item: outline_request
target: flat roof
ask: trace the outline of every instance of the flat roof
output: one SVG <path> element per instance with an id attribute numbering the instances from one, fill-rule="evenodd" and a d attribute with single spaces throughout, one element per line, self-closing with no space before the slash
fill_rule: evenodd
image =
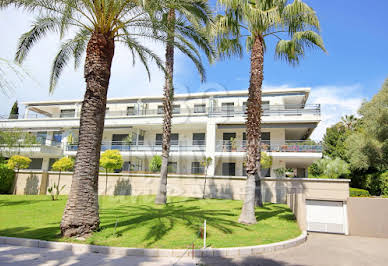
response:
<path id="1" fill-rule="evenodd" d="M 248 90 L 236 90 L 234 91 L 227 91 L 205 92 L 201 92 L 181 94 L 175 94 L 174 97 L 176 99 L 195 98 L 217 96 L 245 96 L 248 94 Z M 301 88 L 279 88 L 263 89 L 263 95 L 280 94 L 284 94 L 301 93 L 305 94 L 305 99 L 307 99 L 309 94 L 311 90 L 309 87 L 303 87 Z M 56 105 L 67 104 L 80 103 L 84 100 L 80 99 L 75 99 L 73 100 L 56 100 L 48 101 L 26 102 L 22 102 L 22 104 L 27 106 L 50 105 Z M 139 100 L 156 100 L 163 99 L 163 94 L 158 96 L 135 96 L 131 97 L 111 98 L 107 99 L 107 103 L 121 102 Z"/>

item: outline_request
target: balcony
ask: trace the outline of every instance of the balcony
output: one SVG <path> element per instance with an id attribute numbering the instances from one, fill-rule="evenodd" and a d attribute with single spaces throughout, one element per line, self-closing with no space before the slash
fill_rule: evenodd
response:
<path id="1" fill-rule="evenodd" d="M 0 145 L 0 151 L 6 155 L 21 154 L 26 154 L 37 153 L 45 155 L 60 155 L 62 152 L 61 143 L 59 143 L 52 141 L 51 145 L 38 143 L 36 144 L 18 144 L 9 146 L 7 145 Z"/>
<path id="2" fill-rule="evenodd" d="M 312 141 L 298 140 L 287 140 L 282 142 L 280 141 L 262 141 L 261 146 L 261 151 L 274 152 L 301 152 L 318 153 L 322 153 L 322 145 L 313 143 Z M 243 140 L 228 141 L 218 140 L 216 143 L 216 152 L 246 152 L 247 148 L 247 141 Z"/>
<path id="3" fill-rule="evenodd" d="M 240 106 L 232 107 L 228 106 L 227 108 L 223 107 L 203 108 L 178 108 L 173 111 L 174 116 L 197 116 L 220 117 L 242 117 L 246 116 L 246 106 Z M 320 104 L 309 104 L 307 105 L 263 105 L 263 116 L 290 116 L 313 115 L 320 115 Z M 141 110 L 133 109 L 132 110 L 114 111 L 106 111 L 106 118 L 125 117 L 159 117 L 163 116 L 163 110 L 159 109 L 145 109 Z M 79 118 L 79 112 L 77 115 L 73 114 L 61 114 L 57 113 L 53 114 L 45 113 L 46 114 L 34 113 L 30 113 L 26 115 L 20 114 L 16 117 L 12 118 L 0 117 L 0 120 L 7 120 L 12 121 L 20 119 L 38 120 L 43 119 L 70 119 Z"/>
<path id="4" fill-rule="evenodd" d="M 287 105 L 263 105 L 263 116 L 289 116 L 312 115 L 320 115 L 320 104 L 308 104 L 304 105 L 296 104 L 289 104 Z M 246 106 L 240 106 L 232 107 L 228 106 L 226 107 L 214 107 L 210 113 L 209 111 L 209 116 L 233 117 L 238 116 L 246 116 L 246 112 L 247 110 Z"/>
<path id="5" fill-rule="evenodd" d="M 108 150 L 118 150 L 122 152 L 162 152 L 162 147 L 161 143 L 156 142 L 151 144 L 145 144 L 139 141 L 138 145 L 134 144 L 129 144 L 125 142 L 119 141 L 114 141 L 110 142 L 102 142 L 101 149 L 102 152 Z M 206 146 L 204 142 L 195 142 L 194 145 L 190 145 L 186 142 L 177 142 L 171 141 L 170 152 L 205 152 Z M 68 144 L 65 148 L 66 151 L 78 151 L 78 144 Z"/>

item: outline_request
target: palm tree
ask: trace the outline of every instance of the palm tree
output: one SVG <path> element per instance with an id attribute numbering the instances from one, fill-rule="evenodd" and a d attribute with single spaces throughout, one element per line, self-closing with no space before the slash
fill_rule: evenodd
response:
<path id="1" fill-rule="evenodd" d="M 155 201 L 156 204 L 165 204 L 167 200 L 167 185 L 168 163 L 170 146 L 171 130 L 172 123 L 174 90 L 173 85 L 174 51 L 174 42 L 184 46 L 189 45 L 192 51 L 195 49 L 191 42 L 197 45 L 200 49 L 204 51 L 210 61 L 214 52 L 202 26 L 209 24 L 211 17 L 209 8 L 205 0 L 174 0 L 165 2 L 165 13 L 167 29 L 167 40 L 165 56 L 165 67 L 166 71 L 164 89 L 163 107 L 164 111 L 163 128 L 162 153 L 162 164 L 160 174 L 160 179 L 158 192 Z M 198 50 L 196 55 L 185 52 L 186 55 L 194 62 L 203 82 L 205 76 L 204 69 L 200 60 Z"/>
<path id="2" fill-rule="evenodd" d="M 346 115 L 342 117 L 341 116 L 341 121 L 343 125 L 344 125 L 346 129 L 350 130 L 354 128 L 358 119 L 353 115 Z"/>
<path id="3" fill-rule="evenodd" d="M 215 28 L 216 35 L 215 41 L 221 58 L 237 55 L 242 56 L 242 48 L 241 39 L 245 37 L 247 50 L 250 51 L 250 76 L 247 109 L 246 129 L 247 133 L 247 176 L 245 198 L 239 222 L 246 224 L 256 224 L 255 205 L 261 205 L 260 163 L 261 123 L 262 105 L 261 101 L 262 93 L 264 53 L 266 47 L 265 38 L 274 36 L 278 40 L 275 50 L 276 57 L 294 65 L 298 64 L 304 53 L 305 48 L 317 47 L 325 51 L 324 45 L 319 33 L 319 22 L 314 10 L 306 4 L 300 0 L 295 0 L 288 5 L 288 0 L 217 0 L 225 13 L 216 17 Z"/>
<path id="4" fill-rule="evenodd" d="M 155 53 L 140 42 L 144 40 L 155 39 L 165 41 L 162 36 L 155 36 L 154 31 L 159 24 L 152 15 L 159 5 L 159 1 L 130 0 L 126 1 L 116 0 L 54 0 L 50 1 L 42 0 L 0 0 L 0 8 L 12 6 L 34 12 L 39 14 L 29 31 L 22 35 L 19 42 L 15 60 L 19 63 L 23 62 L 28 53 L 36 42 L 50 32 L 58 33 L 62 37 L 71 30 L 75 33 L 74 38 L 64 41 L 54 61 L 50 78 L 49 92 L 53 92 L 60 75 L 70 59 L 74 58 L 75 68 L 79 66 L 82 54 L 86 51 L 86 57 L 84 67 L 84 76 L 86 83 L 86 89 L 80 115 L 79 144 L 71 188 L 60 226 L 62 235 L 67 237 L 76 236 L 84 236 L 99 228 L 98 179 L 100 152 L 107 98 L 107 92 L 110 78 L 112 61 L 116 43 L 123 43 L 130 51 L 134 61 L 137 55 L 149 74 L 148 60 L 153 60 L 164 71 L 163 63 Z"/>

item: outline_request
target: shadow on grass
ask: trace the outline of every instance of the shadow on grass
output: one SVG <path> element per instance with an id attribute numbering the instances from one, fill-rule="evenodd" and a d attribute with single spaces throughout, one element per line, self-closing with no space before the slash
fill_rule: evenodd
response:
<path id="1" fill-rule="evenodd" d="M 29 227 L 17 227 L 0 230 L 0 236 L 18 237 L 23 238 L 39 239 L 44 240 L 52 241 L 57 240 L 60 238 L 60 234 L 59 225 L 48 227 L 47 227 L 32 229 Z"/>
<path id="2" fill-rule="evenodd" d="M 295 217 L 288 207 L 284 206 L 274 205 L 276 204 L 266 203 L 267 206 L 261 207 L 256 208 L 255 214 L 258 221 L 263 220 L 269 219 L 276 216 L 280 218 L 280 219 L 289 220 L 295 220 Z M 263 211 L 263 209 L 265 210 L 267 211 Z"/>
<path id="3" fill-rule="evenodd" d="M 22 205 L 26 205 L 38 203 L 43 201 L 50 201 L 50 199 L 48 197 L 47 200 L 46 199 L 38 200 L 0 200 L 0 207 L 5 206 L 11 206 Z"/>
<path id="4" fill-rule="evenodd" d="M 240 224 L 231 217 L 236 216 L 229 211 L 212 209 L 210 210 L 204 210 L 197 206 L 187 206 L 177 205 L 171 202 L 163 207 L 156 207 L 148 205 L 130 206 L 119 206 L 114 209 L 102 210 L 100 212 L 106 223 L 102 229 L 113 228 L 118 228 L 115 232 L 117 235 L 121 235 L 125 232 L 140 226 L 149 227 L 148 231 L 144 237 L 144 241 L 148 241 L 147 246 L 149 246 L 160 240 L 178 224 L 183 225 L 194 234 L 198 234 L 200 226 L 206 218 L 207 226 L 215 228 L 225 233 L 229 234 L 233 233 L 233 228 L 242 228 L 251 230 L 245 226 Z"/>

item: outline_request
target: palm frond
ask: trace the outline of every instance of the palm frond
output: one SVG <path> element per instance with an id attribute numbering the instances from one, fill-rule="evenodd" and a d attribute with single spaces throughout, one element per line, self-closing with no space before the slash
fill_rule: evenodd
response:
<path id="1" fill-rule="evenodd" d="M 40 17 L 34 22 L 31 30 L 23 34 L 19 40 L 17 51 L 15 57 L 15 61 L 18 63 L 22 63 L 30 50 L 35 43 L 40 39 L 46 35 L 50 31 L 58 31 L 60 27 L 60 23 L 57 18 L 49 17 Z"/>
<path id="2" fill-rule="evenodd" d="M 87 41 L 90 37 L 90 32 L 86 30 L 82 30 L 77 33 L 75 37 L 63 43 L 60 50 L 57 54 L 54 60 L 51 71 L 49 86 L 49 93 L 53 93 L 56 86 L 58 80 L 61 74 L 68 63 L 70 58 L 74 57 L 75 64 L 75 68 L 77 68 L 81 57 L 86 48 Z"/>

